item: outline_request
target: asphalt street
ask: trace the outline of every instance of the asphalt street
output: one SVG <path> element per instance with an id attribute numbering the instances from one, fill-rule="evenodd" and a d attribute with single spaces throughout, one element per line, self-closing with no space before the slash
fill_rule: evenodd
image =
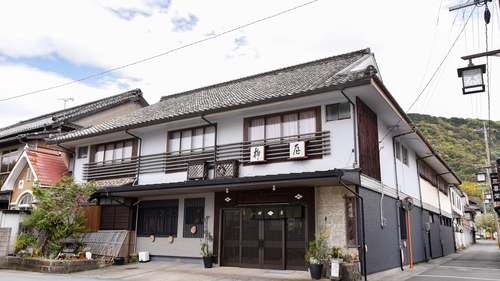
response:
<path id="1" fill-rule="evenodd" d="M 81 281 L 101 281 L 105 280 L 112 281 L 122 280 L 131 281 L 161 280 L 170 281 L 185 280 L 224 281 L 258 281 L 295 280 L 311 280 L 309 273 L 304 271 L 286 271 L 215 266 L 206 270 L 201 263 L 197 264 L 186 264 L 175 262 L 155 262 L 151 262 L 109 266 L 99 269 L 67 274 L 46 274 L 31 272 L 7 270 L 0 270 L 0 280 L 19 281 L 29 280 L 46 281 L 60 281 L 64 280 Z M 478 243 L 456 253 L 424 263 L 415 264 L 413 269 L 406 266 L 403 272 L 398 268 L 366 276 L 368 281 L 400 281 L 404 280 L 415 281 L 458 281 L 462 280 L 473 281 L 500 281 L 500 251 L 496 240 L 479 240 Z"/>

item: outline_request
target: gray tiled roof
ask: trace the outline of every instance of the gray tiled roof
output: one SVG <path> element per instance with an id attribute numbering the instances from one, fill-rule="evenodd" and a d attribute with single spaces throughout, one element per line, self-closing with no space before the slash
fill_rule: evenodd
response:
<path id="1" fill-rule="evenodd" d="M 375 74 L 362 71 L 349 71 L 367 58 L 372 55 L 369 48 L 310 62 L 238 79 L 219 84 L 162 97 L 158 103 L 137 110 L 128 114 L 88 128 L 54 136 L 48 142 L 53 143 L 76 139 L 109 132 L 144 126 L 156 123 L 166 122 L 170 119 L 179 118 L 192 114 L 202 114 L 209 111 L 224 110 L 240 106 L 269 101 L 276 99 L 291 97 L 302 93 L 371 78 Z"/>
<path id="2" fill-rule="evenodd" d="M 92 113 L 123 102 L 131 99 L 140 98 L 142 99 L 142 92 L 139 88 L 116 95 L 63 110 L 54 112 L 23 121 L 17 123 L 0 129 L 0 142 L 4 140 L 17 138 L 17 135 L 46 127 L 50 128 L 53 124 L 57 124 L 63 121 L 88 115 Z M 67 126 L 76 128 L 80 127 L 69 123 L 64 125 Z"/>

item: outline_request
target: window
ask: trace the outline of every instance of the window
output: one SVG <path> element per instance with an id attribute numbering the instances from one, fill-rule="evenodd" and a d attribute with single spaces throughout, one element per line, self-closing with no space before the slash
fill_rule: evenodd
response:
<path id="1" fill-rule="evenodd" d="M 134 140 L 129 139 L 131 140 L 127 140 L 116 142 L 96 145 L 94 148 L 95 152 L 93 162 L 108 162 L 114 160 L 128 160 L 133 156 L 134 146 Z"/>
<path id="2" fill-rule="evenodd" d="M 326 107 L 326 120 L 327 122 L 332 121 L 344 119 L 349 119 L 351 116 L 350 108 L 350 104 L 347 102 L 343 103 L 340 103 L 328 105 Z"/>
<path id="3" fill-rule="evenodd" d="M 87 158 L 88 156 L 88 147 L 86 146 L 84 147 L 79 147 L 78 150 L 78 158 L 80 159 Z"/>
<path id="4" fill-rule="evenodd" d="M 17 149 L 13 149 L 2 151 L 1 160 L 0 172 L 10 172 L 14 166 L 17 160 L 18 149 L 16 148 Z"/>
<path id="5" fill-rule="evenodd" d="M 33 202 L 33 198 L 31 194 L 25 194 L 27 195 L 23 196 L 19 202 L 18 206 L 18 210 L 31 210 L 32 208 L 33 207 L 29 204 Z"/>
<path id="6" fill-rule="evenodd" d="M 142 201 L 139 203 L 137 237 L 149 237 L 151 234 L 159 237 L 165 237 L 170 236 L 177 237 L 178 209 L 178 199 L 172 199 L 168 200 Z"/>
<path id="7" fill-rule="evenodd" d="M 169 136 L 169 140 L 168 151 L 171 152 L 176 151 L 180 151 L 180 153 L 185 153 L 202 152 L 206 150 L 213 150 L 215 145 L 215 126 L 205 126 L 207 127 L 202 127 L 184 130 L 180 131 L 176 131 L 170 132 Z"/>
<path id="8" fill-rule="evenodd" d="M 402 160 L 403 164 L 407 165 L 408 167 L 409 163 L 408 154 L 408 149 L 406 147 L 402 146 Z"/>
<path id="9" fill-rule="evenodd" d="M 32 180 L 32 172 L 30 168 L 28 166 L 27 171 L 26 181 L 29 182 Z"/>
<path id="10" fill-rule="evenodd" d="M 204 224 L 203 220 L 205 215 L 204 211 L 205 209 L 205 198 L 189 198 L 185 199 L 184 206 L 184 219 L 183 238 L 203 238 Z M 196 232 L 193 234 L 190 230 L 194 227 L 192 226 L 196 227 Z"/>
<path id="11" fill-rule="evenodd" d="M 298 138 L 310 138 L 314 135 L 303 135 L 305 134 L 317 132 L 319 123 L 317 109 L 314 109 L 310 109 L 282 114 L 248 119 L 246 121 L 248 136 L 249 141 L 265 140 L 268 142 L 279 142 L 283 138 L 289 136 L 302 135 Z"/>
<path id="12" fill-rule="evenodd" d="M 430 213 L 429 216 L 429 223 L 434 223 L 434 217 L 432 213 Z"/>

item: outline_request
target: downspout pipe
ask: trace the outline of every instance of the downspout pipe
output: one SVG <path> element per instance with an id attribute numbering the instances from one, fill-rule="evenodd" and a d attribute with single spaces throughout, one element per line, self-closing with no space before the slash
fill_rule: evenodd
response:
<path id="1" fill-rule="evenodd" d="M 73 156 L 73 160 L 74 161 L 70 161 L 70 163 L 72 162 L 73 166 L 71 170 L 69 166 L 68 169 L 68 171 L 74 171 L 74 169 L 76 158 L 76 152 L 62 146 L 58 143 L 56 143 L 56 145 L 65 151 L 69 153 Z"/>
<path id="2" fill-rule="evenodd" d="M 363 270 L 364 280 L 367 281 L 366 262 L 366 245 L 365 232 L 364 211 L 364 205 L 363 198 L 357 193 L 344 183 L 342 181 L 342 176 L 338 176 L 338 182 L 353 194 L 359 199 L 361 204 L 360 205 L 361 220 L 362 230 L 362 248 L 360 252 L 362 253 L 362 260 L 363 260 L 362 264 Z"/>
<path id="3" fill-rule="evenodd" d="M 421 205 L 421 214 L 422 224 L 423 229 L 422 234 L 424 243 L 423 246 L 424 250 L 425 262 L 428 264 L 429 260 L 427 256 L 427 248 L 425 244 L 425 242 L 427 239 L 427 232 L 425 228 L 424 212 L 423 201 L 422 192 L 420 184 L 420 181 L 418 181 L 419 190 L 419 194 Z M 419 168 L 419 161 L 422 160 L 427 159 L 425 158 L 435 157 L 436 153 L 435 151 L 430 155 L 422 157 L 417 158 L 417 175 L 421 174 L 420 173 Z"/>
<path id="4" fill-rule="evenodd" d="M 395 177 L 395 181 L 397 194 L 396 209 L 397 222 L 398 238 L 398 244 L 400 251 L 400 268 L 403 272 L 404 270 L 403 257 L 403 249 L 401 239 L 401 235 L 400 214 L 399 210 L 400 206 L 400 192 L 398 178 L 397 163 L 396 150 L 394 149 L 393 152 L 394 167 Z M 416 133 L 413 131 L 393 136 L 392 140 L 393 146 L 393 148 L 397 147 L 396 146 L 396 138 L 407 135 Z"/>
<path id="5" fill-rule="evenodd" d="M 202 115 L 201 118 L 206 122 L 212 126 L 213 126 L 215 130 L 214 134 L 214 153 L 213 157 L 214 167 L 214 178 L 216 178 L 216 173 L 217 153 L 216 155 L 217 151 L 216 149 L 217 143 L 217 129 L 216 125 L 212 123 L 203 116 L 205 115 Z"/>
<path id="6" fill-rule="evenodd" d="M 129 132 L 129 129 L 126 129 L 125 132 L 126 133 L 131 136 L 139 140 L 138 157 L 137 167 L 137 171 L 136 178 L 133 183 L 132 186 L 135 186 L 138 180 L 140 172 L 141 162 L 140 164 L 141 160 L 142 144 L 142 139 L 139 137 Z"/>
<path id="7" fill-rule="evenodd" d="M 351 101 L 351 99 L 345 94 L 344 89 L 346 88 L 343 88 L 339 90 L 348 101 L 351 105 L 353 110 L 353 135 L 354 143 L 353 141 L 354 147 L 353 146 L 354 152 L 354 157 L 353 168 L 358 168 L 358 158 L 357 139 L 357 129 L 356 131 L 357 125 L 357 116 L 355 103 Z"/>

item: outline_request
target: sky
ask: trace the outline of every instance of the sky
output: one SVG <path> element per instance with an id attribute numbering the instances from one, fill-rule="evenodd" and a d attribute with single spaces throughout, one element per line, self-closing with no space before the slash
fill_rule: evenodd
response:
<path id="1" fill-rule="evenodd" d="M 449 118 L 453 117 L 500 121 L 500 80 L 496 79 L 500 65 L 500 57 L 484 57 L 472 60 L 475 65 L 487 64 L 488 68 L 485 77 L 487 89 L 484 93 L 462 95 L 462 80 L 457 76 L 457 69 L 468 65 L 463 56 L 499 49 L 500 16 L 499 1 L 488 2 L 488 7 L 491 13 L 491 22 L 486 26 L 483 15 L 485 8 L 472 6 L 453 11 L 449 9 L 465 2 L 461 0 L 424 0 L 411 2 L 392 0 L 365 0 L 351 1 L 317 0 L 211 0 L 122 0 L 118 1 L 66 0 L 0 1 L 0 128 L 35 117 L 139 88 L 150 105 L 156 103 L 164 96 L 328 57 L 368 48 L 374 53 L 384 84 L 405 112 L 431 115 Z"/>

